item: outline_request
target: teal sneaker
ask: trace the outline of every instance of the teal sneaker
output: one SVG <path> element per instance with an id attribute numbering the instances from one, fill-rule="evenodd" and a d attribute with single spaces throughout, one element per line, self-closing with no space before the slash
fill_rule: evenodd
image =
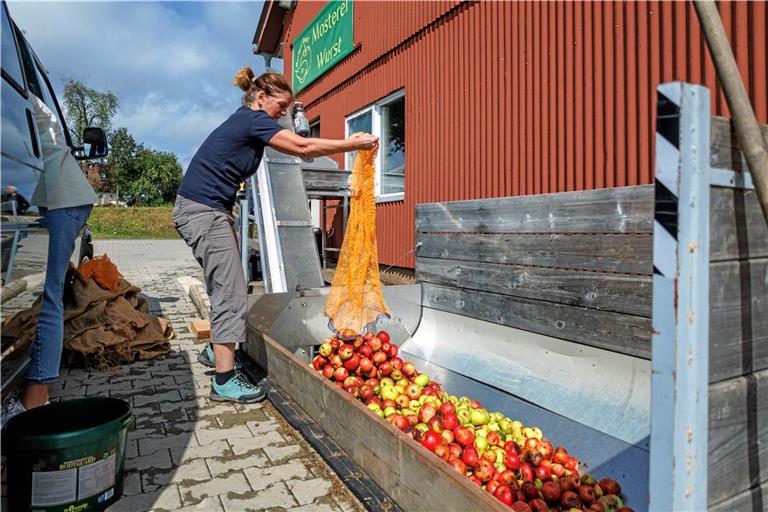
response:
<path id="1" fill-rule="evenodd" d="M 204 350 L 199 353 L 197 361 L 207 367 L 215 368 L 215 357 L 214 352 L 212 348 L 212 344 L 209 343 Z M 240 370 L 243 366 L 236 360 L 234 364 L 234 370 Z"/>
<path id="2" fill-rule="evenodd" d="M 266 393 L 261 386 L 251 383 L 246 376 L 236 370 L 235 376 L 222 385 L 217 385 L 215 375 L 212 379 L 210 398 L 215 401 L 226 401 L 247 404 L 263 401 L 266 397 Z"/>

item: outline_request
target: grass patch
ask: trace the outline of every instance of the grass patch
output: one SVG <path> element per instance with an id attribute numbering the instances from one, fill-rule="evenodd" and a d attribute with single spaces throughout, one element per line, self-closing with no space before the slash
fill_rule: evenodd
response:
<path id="1" fill-rule="evenodd" d="M 93 233 L 95 239 L 176 239 L 180 237 L 171 224 L 173 205 L 166 205 L 158 207 L 133 207 L 129 208 L 113 207 L 95 207 L 88 221 L 88 227 Z"/>

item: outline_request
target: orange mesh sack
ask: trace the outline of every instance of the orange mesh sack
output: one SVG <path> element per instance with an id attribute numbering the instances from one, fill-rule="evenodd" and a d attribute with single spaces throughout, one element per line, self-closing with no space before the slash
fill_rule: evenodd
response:
<path id="1" fill-rule="evenodd" d="M 329 325 L 341 338 L 347 338 L 351 335 L 363 332 L 365 326 L 374 322 L 381 316 L 389 316 L 382 294 L 379 271 L 376 232 L 376 211 L 374 195 L 375 170 L 374 165 L 375 151 L 364 151 L 360 150 L 356 157 L 350 185 L 350 215 L 338 262 L 325 308 L 325 313 L 329 318 Z"/>
<path id="2" fill-rule="evenodd" d="M 86 281 L 94 279 L 99 286 L 106 290 L 115 291 L 119 288 L 119 284 L 122 277 L 115 264 L 111 261 L 107 254 L 95 257 L 83 263 L 78 267 L 78 271 Z"/>

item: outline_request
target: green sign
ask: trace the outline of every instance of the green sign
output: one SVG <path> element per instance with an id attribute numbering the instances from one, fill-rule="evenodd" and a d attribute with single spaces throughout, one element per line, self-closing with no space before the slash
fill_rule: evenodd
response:
<path id="1" fill-rule="evenodd" d="M 331 0 L 294 41 L 292 45 L 293 52 L 292 69 L 292 85 L 295 93 L 299 92 L 331 68 L 351 52 L 354 46 L 353 37 L 353 0 Z"/>

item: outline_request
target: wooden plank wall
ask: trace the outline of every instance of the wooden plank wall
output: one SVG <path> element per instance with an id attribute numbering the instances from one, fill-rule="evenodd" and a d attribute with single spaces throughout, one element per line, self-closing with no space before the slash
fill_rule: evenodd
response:
<path id="1" fill-rule="evenodd" d="M 417 205 L 416 237 L 422 244 L 417 254 L 416 278 L 423 283 L 424 304 L 429 307 L 650 359 L 653 186 L 630 187 L 529 196 Z"/>
<path id="2" fill-rule="evenodd" d="M 417 254 L 416 277 L 423 284 L 424 306 L 650 359 L 653 186 L 636 186 L 601 190 L 417 205 L 416 238 L 423 243 Z M 768 495 L 759 490 L 768 482 L 768 232 L 754 191 L 712 187 L 710 201 L 710 350 L 709 503 L 715 510 L 731 510 L 734 503 L 749 503 L 752 510 L 768 510 Z M 712 118 L 710 166 L 741 171 L 747 169 L 729 121 L 718 117 Z M 761 127 L 768 140 L 768 126 Z"/>
<path id="3" fill-rule="evenodd" d="M 768 230 L 754 191 L 712 187 L 710 205 L 710 334 L 709 451 L 708 499 L 712 511 L 746 510 L 761 511 L 768 510 L 768 360 Z M 742 171 L 747 169 L 729 121 L 721 118 L 713 118 L 711 129 L 711 166 Z M 768 141 L 768 126 L 763 126 L 763 134 Z"/>

